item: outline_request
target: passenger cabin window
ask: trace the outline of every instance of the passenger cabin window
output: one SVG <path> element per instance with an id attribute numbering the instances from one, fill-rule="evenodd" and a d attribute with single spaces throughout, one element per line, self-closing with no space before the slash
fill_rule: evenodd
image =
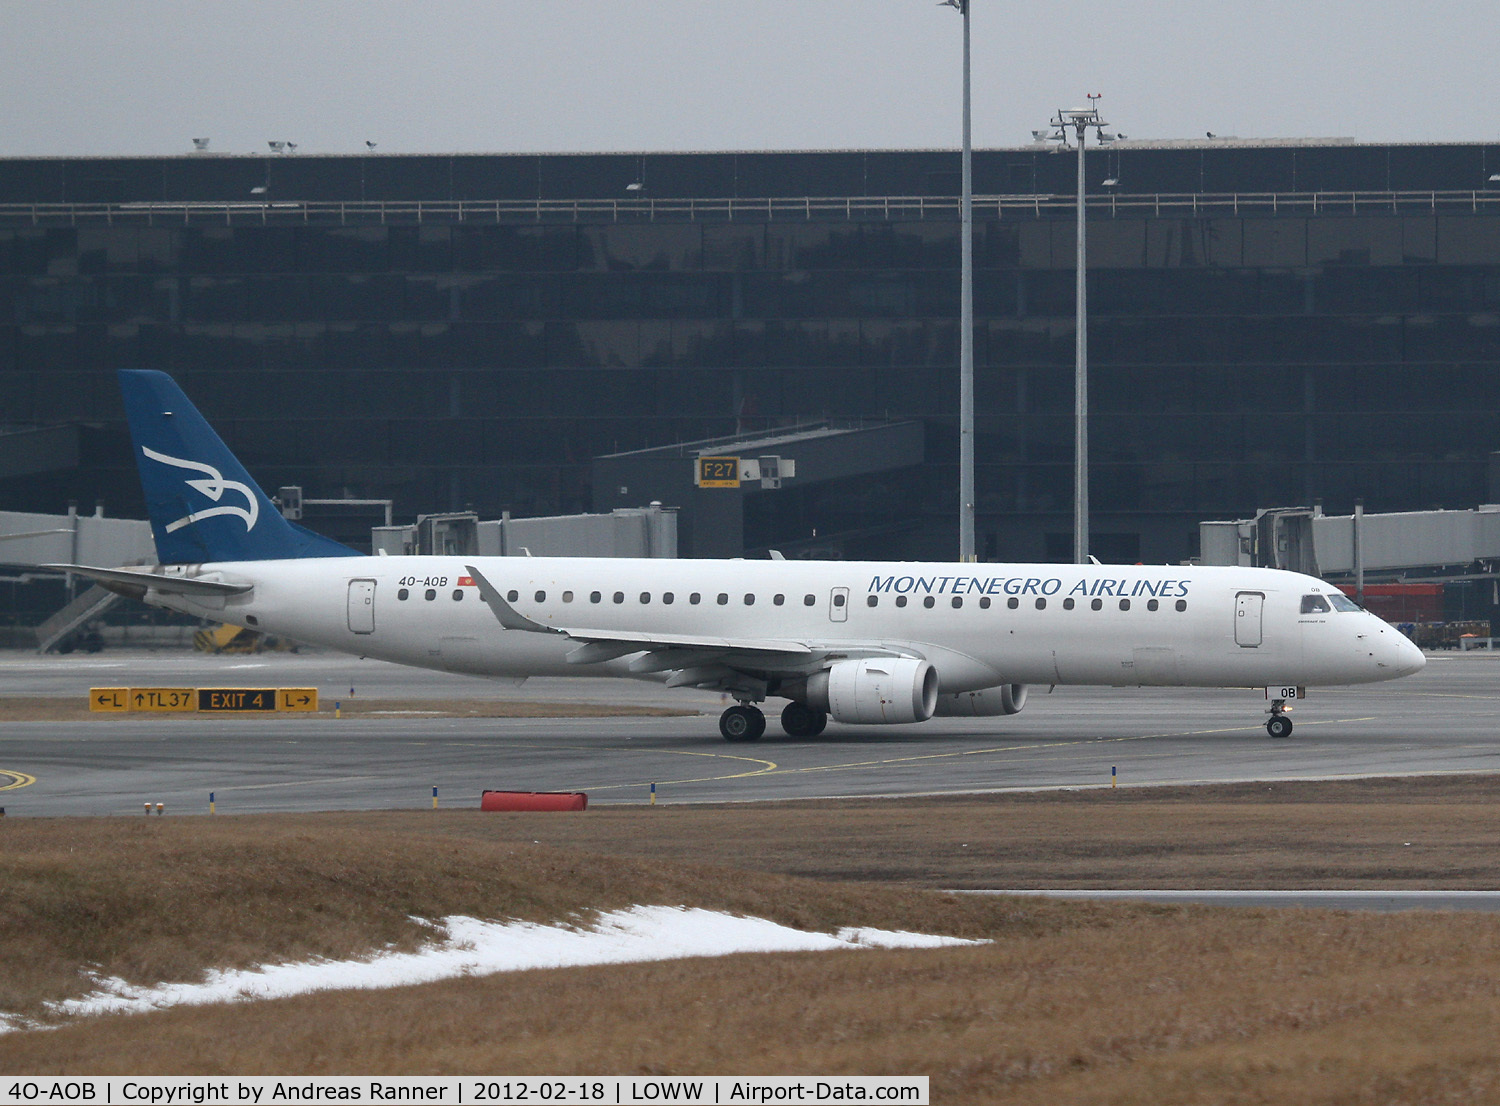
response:
<path id="1" fill-rule="evenodd" d="M 625 597 L 623 592 L 616 591 L 618 592 L 613 593 L 612 599 L 615 604 L 623 604 Z"/>
<path id="2" fill-rule="evenodd" d="M 1102 599 L 1096 598 L 1091 600 L 1090 607 L 1091 610 L 1098 611 L 1102 609 Z"/>
<path id="3" fill-rule="evenodd" d="M 514 603 L 519 600 L 519 592 L 513 589 L 507 592 L 507 601 Z"/>
<path id="4" fill-rule="evenodd" d="M 1313 594 L 1303 596 L 1301 602 L 1301 614 L 1326 613 L 1331 613 L 1330 604 L 1320 595 Z"/>
<path id="5" fill-rule="evenodd" d="M 571 603 L 574 598 L 574 593 L 570 590 L 562 592 L 562 601 L 565 603 Z"/>
<path id="6" fill-rule="evenodd" d="M 1119 602 L 1119 610 L 1126 611 L 1130 610 L 1131 606 L 1130 600 L 1127 598 L 1122 598 Z"/>
<path id="7" fill-rule="evenodd" d="M 1159 607 L 1159 602 L 1155 598 L 1148 600 L 1147 607 L 1148 611 L 1157 611 Z"/>
<path id="8" fill-rule="evenodd" d="M 1180 599 L 1176 601 L 1175 608 L 1178 612 L 1185 612 L 1187 609 L 1187 601 L 1184 599 Z"/>
<path id="9" fill-rule="evenodd" d="M 651 596 L 649 592 L 642 592 L 640 595 L 640 603 L 645 606 L 651 602 Z"/>
<path id="10" fill-rule="evenodd" d="M 963 598 L 955 595 L 951 600 L 951 606 L 955 609 L 961 608 L 963 605 Z"/>
<path id="11" fill-rule="evenodd" d="M 924 607 L 930 609 L 935 606 L 935 598 L 929 595 L 929 596 L 924 597 L 923 603 Z"/>
<path id="12" fill-rule="evenodd" d="M 867 606 L 872 607 L 872 608 L 877 606 L 879 600 L 877 595 L 872 594 L 867 597 Z"/>
<path id="13" fill-rule="evenodd" d="M 1067 610 L 1072 610 L 1075 606 L 1075 601 L 1072 597 L 1068 597 L 1063 600 L 1063 607 Z"/>
<path id="14" fill-rule="evenodd" d="M 544 603 L 546 600 L 546 591 L 539 590 L 534 594 L 535 602 L 539 603 Z"/>
<path id="15" fill-rule="evenodd" d="M 903 595 L 898 595 L 895 600 L 895 605 L 899 608 L 905 607 L 907 604 L 907 596 Z"/>
<path id="16" fill-rule="evenodd" d="M 673 603 L 675 598 L 674 593 L 670 592 L 667 592 L 662 594 L 662 603 L 665 605 L 670 605 Z"/>
<path id="17" fill-rule="evenodd" d="M 781 593 L 773 595 L 773 604 L 777 606 L 783 606 L 785 602 L 785 595 Z"/>
<path id="18" fill-rule="evenodd" d="M 424 597 L 427 601 L 432 601 L 436 599 L 436 589 L 426 589 Z"/>
<path id="19" fill-rule="evenodd" d="M 804 596 L 804 605 L 809 607 L 814 606 L 816 602 L 816 596 L 809 594 Z"/>
<path id="20" fill-rule="evenodd" d="M 596 604 L 600 603 L 602 600 L 602 594 L 597 591 L 590 592 L 590 602 Z"/>
<path id="21" fill-rule="evenodd" d="M 846 596 L 840 593 L 833 596 L 833 606 L 836 608 L 841 608 L 845 606 L 846 600 Z"/>
<path id="22" fill-rule="evenodd" d="M 719 593 L 716 598 L 717 605 L 727 605 L 729 600 L 727 593 Z"/>
<path id="23" fill-rule="evenodd" d="M 755 595 L 748 593 L 744 597 L 744 603 L 748 606 L 753 605 L 755 601 Z"/>
<path id="24" fill-rule="evenodd" d="M 982 609 L 989 609 L 991 606 L 991 600 L 988 596 L 980 597 L 979 606 Z"/>
<path id="25" fill-rule="evenodd" d="M 1044 598 L 1038 597 L 1035 602 L 1036 610 L 1045 610 L 1047 605 L 1047 600 Z"/>
<path id="26" fill-rule="evenodd" d="M 453 592 L 453 597 L 454 601 L 460 601 L 464 598 L 464 593 L 462 589 L 455 589 Z"/>
<path id="27" fill-rule="evenodd" d="M 398 600 L 403 601 L 407 600 L 409 597 L 409 590 L 405 588 L 398 589 L 397 596 Z"/>
<path id="28" fill-rule="evenodd" d="M 701 602 L 701 594 L 696 592 L 690 594 L 689 599 L 689 604 L 696 605 Z"/>
<path id="29" fill-rule="evenodd" d="M 1013 610 L 1019 607 L 1019 599 L 1013 596 L 1007 600 L 1007 607 Z"/>

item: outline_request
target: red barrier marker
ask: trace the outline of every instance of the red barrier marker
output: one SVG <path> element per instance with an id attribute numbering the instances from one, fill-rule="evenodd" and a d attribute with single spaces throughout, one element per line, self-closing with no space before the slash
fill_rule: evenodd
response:
<path id="1" fill-rule="evenodd" d="M 524 792 L 487 790 L 482 793 L 481 811 L 584 811 L 587 805 L 587 794 L 579 792 L 573 793 Z"/>

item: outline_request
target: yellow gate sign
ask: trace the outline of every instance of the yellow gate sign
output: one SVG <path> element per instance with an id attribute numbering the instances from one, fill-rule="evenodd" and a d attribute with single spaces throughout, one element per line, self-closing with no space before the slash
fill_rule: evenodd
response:
<path id="1" fill-rule="evenodd" d="M 738 457 L 714 457 L 700 456 L 697 460 L 696 483 L 701 488 L 740 488 L 740 466 Z"/>

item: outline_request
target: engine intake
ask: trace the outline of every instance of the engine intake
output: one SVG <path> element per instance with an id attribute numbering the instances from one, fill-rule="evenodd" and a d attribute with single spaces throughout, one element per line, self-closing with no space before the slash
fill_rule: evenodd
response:
<path id="1" fill-rule="evenodd" d="M 1006 684 L 975 691 L 941 695 L 936 704 L 935 715 L 942 716 L 982 717 L 1015 714 L 1022 710 L 1027 700 L 1028 686 L 1024 684 Z"/>
<path id="2" fill-rule="evenodd" d="M 826 671 L 815 674 L 807 679 L 807 704 L 814 709 L 824 711 L 839 722 L 858 724 L 894 724 L 926 721 L 933 716 L 938 700 L 938 678 L 936 670 L 929 661 L 906 658 L 868 658 L 837 662 Z"/>

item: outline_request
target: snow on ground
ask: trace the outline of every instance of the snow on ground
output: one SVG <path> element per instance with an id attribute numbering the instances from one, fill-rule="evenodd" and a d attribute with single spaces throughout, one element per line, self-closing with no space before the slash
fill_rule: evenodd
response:
<path id="1" fill-rule="evenodd" d="M 781 952 L 873 948 L 935 948 L 987 943 L 956 938 L 871 929 L 843 929 L 832 935 L 792 929 L 763 919 L 685 907 L 638 906 L 601 915 L 592 927 L 485 921 L 456 914 L 433 924 L 446 938 L 412 953 L 386 952 L 361 960 L 290 963 L 245 970 L 211 971 L 202 982 L 137 987 L 119 979 L 101 979 L 92 994 L 48 1005 L 52 1013 L 71 1016 L 146 1012 L 175 1006 L 274 999 L 321 990 L 390 988 L 468 975 L 476 976 L 508 971 L 661 960 L 751 952 Z M 0 1032 L 33 1027 L 15 1018 L 0 1014 Z"/>

